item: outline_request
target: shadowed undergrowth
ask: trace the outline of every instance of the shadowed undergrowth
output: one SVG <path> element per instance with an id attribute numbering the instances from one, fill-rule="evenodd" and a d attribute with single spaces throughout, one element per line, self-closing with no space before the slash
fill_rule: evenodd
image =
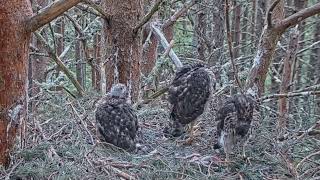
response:
<path id="1" fill-rule="evenodd" d="M 38 110 L 33 114 L 29 114 L 24 141 L 18 138 L 16 147 L 12 155 L 12 163 L 8 170 L 1 169 L 0 174 L 1 179 L 141 179 L 291 179 L 295 177 L 302 179 L 312 179 L 320 176 L 320 152 L 317 156 L 320 145 L 320 138 L 316 136 L 294 136 L 298 132 L 309 128 L 317 121 L 312 112 L 299 111 L 299 114 L 291 114 L 290 126 L 288 130 L 288 138 L 281 142 L 277 140 L 275 130 L 277 115 L 267 103 L 262 106 L 259 121 L 255 119 L 252 137 L 246 149 L 246 153 L 249 158 L 245 160 L 239 156 L 229 163 L 224 162 L 224 154 L 214 150 L 216 122 L 214 118 L 217 106 L 217 102 L 211 102 L 207 112 L 199 118 L 200 134 L 190 147 L 179 142 L 183 137 L 175 139 L 165 139 L 162 132 L 169 119 L 169 109 L 166 101 L 155 101 L 143 107 L 137 111 L 139 119 L 140 130 L 138 134 L 138 143 L 143 146 L 137 153 L 131 154 L 109 144 L 97 143 L 95 135 L 94 122 L 94 104 L 98 98 L 95 94 L 91 94 L 77 101 L 68 99 L 61 95 L 57 94 L 53 96 L 46 94 L 38 101 Z M 312 153 L 316 155 L 305 158 Z M 305 101 L 307 105 L 313 101 Z"/>

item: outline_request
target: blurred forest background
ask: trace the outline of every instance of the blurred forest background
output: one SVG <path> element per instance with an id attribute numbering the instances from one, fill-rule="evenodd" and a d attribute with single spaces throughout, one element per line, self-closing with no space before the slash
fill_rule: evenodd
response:
<path id="1" fill-rule="evenodd" d="M 226 0 L 143 0 L 118 2 L 109 0 L 84 0 L 32 34 L 29 50 L 28 69 L 28 103 L 26 120 L 22 124 L 11 155 L 11 162 L 7 169 L 0 169 L 0 179 L 320 179 L 320 15 L 314 15 L 298 23 L 289 25 L 277 31 L 276 38 L 268 37 L 271 33 L 266 30 L 268 23 L 267 16 L 275 22 L 314 5 L 319 5 L 318 0 L 280 0 L 273 11 L 268 11 L 274 2 L 270 0 Z M 217 87 L 208 109 L 201 118 L 200 128 L 202 135 L 190 146 L 181 146 L 174 141 L 163 138 L 162 129 L 169 120 L 169 111 L 165 94 L 161 91 L 170 84 L 176 70 L 175 62 L 179 59 L 182 64 L 200 62 L 207 64 L 215 75 L 217 80 Z M 258 75 L 252 78 L 265 76 L 265 81 L 259 79 L 260 106 L 253 123 L 252 136 L 246 148 L 248 159 L 244 160 L 240 158 L 230 163 L 223 161 L 223 155 L 213 149 L 216 127 L 215 117 L 216 111 L 229 96 L 248 86 L 254 64 L 259 62 L 260 55 L 270 50 L 274 41 L 274 52 L 266 55 L 270 59 L 270 65 L 266 64 L 265 72 L 257 70 Z M 129 85 L 131 102 L 138 112 L 140 129 L 138 141 L 146 147 L 141 152 L 130 154 L 115 147 L 107 148 L 97 144 L 95 140 L 94 114 L 95 104 L 101 96 L 108 92 L 112 84 L 119 81 Z M 34 14 L 51 4 L 52 0 L 30 0 Z"/>

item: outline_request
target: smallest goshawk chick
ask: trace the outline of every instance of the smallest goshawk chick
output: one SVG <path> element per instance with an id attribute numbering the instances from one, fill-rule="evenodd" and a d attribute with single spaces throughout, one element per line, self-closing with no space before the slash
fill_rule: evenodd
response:
<path id="1" fill-rule="evenodd" d="M 226 154 L 227 159 L 229 159 L 229 154 L 239 150 L 239 147 L 243 147 L 244 144 L 247 140 L 251 126 L 251 124 L 253 117 L 253 112 L 255 105 L 254 98 L 250 95 L 244 95 L 235 95 L 228 99 L 226 103 L 218 110 L 217 119 L 219 122 L 217 126 L 218 141 L 215 145 L 215 149 L 223 147 L 224 151 Z"/>
<path id="2" fill-rule="evenodd" d="M 135 140 L 138 129 L 138 123 L 137 116 L 130 104 L 126 103 L 128 93 L 125 85 L 119 83 L 112 86 L 111 90 L 106 96 L 99 100 L 96 106 L 95 116 L 96 120 L 96 124 L 97 132 L 98 136 L 101 140 L 119 147 L 128 151 L 132 151 L 136 149 L 136 144 Z"/>

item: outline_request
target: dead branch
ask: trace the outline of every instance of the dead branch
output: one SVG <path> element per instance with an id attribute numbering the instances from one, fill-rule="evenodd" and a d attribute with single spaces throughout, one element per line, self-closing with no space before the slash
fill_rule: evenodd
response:
<path id="1" fill-rule="evenodd" d="M 86 115 L 81 117 L 80 115 L 73 105 L 72 102 L 67 103 L 69 104 L 72 110 L 77 117 L 77 118 L 79 121 L 82 126 L 83 124 L 83 127 L 89 136 L 90 138 L 91 143 L 94 144 L 95 140 L 94 142 L 93 136 L 87 126 L 87 123 L 83 120 L 88 117 Z M 79 124 L 78 122 L 77 124 Z"/>
<path id="2" fill-rule="evenodd" d="M 286 94 L 275 94 L 267 96 L 265 96 L 259 99 L 262 101 L 275 98 L 286 98 L 290 97 L 303 96 L 316 95 L 320 95 L 320 91 L 307 91 L 303 92 L 297 92 L 299 93 L 290 92 Z"/>
<path id="3" fill-rule="evenodd" d="M 74 26 L 75 29 L 79 35 L 79 38 L 82 44 L 82 46 L 84 53 L 86 62 L 92 67 L 90 68 L 95 68 L 92 62 L 93 61 L 90 61 L 91 58 L 88 51 L 87 46 L 87 42 L 85 38 L 85 34 L 81 26 L 77 23 L 75 19 L 70 16 L 69 14 L 65 13 L 64 15 L 71 21 Z"/>
<path id="4" fill-rule="evenodd" d="M 186 4 L 172 16 L 167 20 L 165 22 L 163 25 L 163 28 L 165 28 L 174 24 L 177 20 L 177 19 L 187 12 L 188 10 L 189 9 L 199 1 L 197 0 L 192 0 L 191 2 Z"/>
<path id="5" fill-rule="evenodd" d="M 243 93 L 241 83 L 238 74 L 238 70 L 235 63 L 234 59 L 232 43 L 232 37 L 230 29 L 229 14 L 229 0 L 225 0 L 225 20 L 227 35 L 228 43 L 230 58 L 233 70 L 233 74 L 236 82 L 241 91 Z"/>
<path id="6" fill-rule="evenodd" d="M 310 154 L 303 159 L 296 165 L 296 169 L 297 169 L 307 160 L 313 156 L 318 155 L 320 154 L 320 151 L 316 151 L 318 152 L 315 152 L 311 154 Z"/>
<path id="7" fill-rule="evenodd" d="M 156 92 L 146 99 L 141 102 L 136 104 L 136 105 L 133 106 L 138 109 L 142 106 L 141 105 L 150 103 L 150 102 L 154 100 L 158 97 L 162 95 L 168 91 L 169 90 L 169 86 L 167 86 L 163 88 Z"/>
<path id="8" fill-rule="evenodd" d="M 305 19 L 309 17 L 320 13 L 320 3 L 318 3 L 308 8 L 306 8 L 280 21 L 275 27 L 277 30 L 284 31 L 288 28 L 293 26 L 299 23 Z"/>
<path id="9" fill-rule="evenodd" d="M 44 25 L 50 22 L 57 17 L 74 6 L 78 4 L 82 0 L 59 0 L 52 3 L 43 9 L 39 11 L 39 13 L 31 17 L 26 23 L 27 31 L 32 32 L 33 32 Z"/>
<path id="10" fill-rule="evenodd" d="M 110 19 L 110 15 L 107 13 L 99 6 L 92 1 L 90 0 L 81 0 L 90 6 L 94 9 L 101 14 L 104 19 L 108 20 Z"/>
<path id="11" fill-rule="evenodd" d="M 169 46 L 165 51 L 162 56 L 164 58 L 169 55 L 170 50 L 173 48 L 174 44 L 174 40 L 171 40 L 169 44 Z"/>
<path id="12" fill-rule="evenodd" d="M 267 11 L 267 28 L 272 28 L 272 13 L 274 9 L 280 1 L 281 0 L 277 0 L 273 2 L 270 7 Z"/>
<path id="13" fill-rule="evenodd" d="M 136 26 L 134 29 L 135 34 L 139 29 L 140 28 L 149 21 L 152 17 L 158 10 L 160 6 L 163 2 L 163 0 L 157 0 L 151 9 L 142 19 Z"/>
<path id="14" fill-rule="evenodd" d="M 170 45 L 163 34 L 159 28 L 158 28 L 153 24 L 151 24 L 151 26 L 153 30 L 153 31 L 160 42 L 165 49 L 167 49 L 171 46 Z M 179 68 L 183 66 L 180 60 L 173 50 L 171 49 L 170 48 L 169 55 L 170 59 L 171 59 L 177 68 Z"/>
<path id="15" fill-rule="evenodd" d="M 75 6 L 77 7 L 77 8 L 85 12 L 89 13 L 98 17 L 104 18 L 105 20 L 105 16 L 103 15 L 93 8 L 87 5 L 79 4 Z"/>
<path id="16" fill-rule="evenodd" d="M 75 77 L 73 75 L 69 70 L 64 64 L 58 56 L 50 46 L 47 42 L 40 34 L 41 33 L 35 32 L 36 37 L 39 39 L 44 46 L 50 56 L 64 73 L 70 80 L 76 88 L 80 96 L 83 96 L 85 93 L 84 89 L 82 87 Z"/>

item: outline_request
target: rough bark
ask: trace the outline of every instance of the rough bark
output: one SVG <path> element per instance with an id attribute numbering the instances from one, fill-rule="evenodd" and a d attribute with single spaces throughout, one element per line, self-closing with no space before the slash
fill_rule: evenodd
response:
<path id="1" fill-rule="evenodd" d="M 251 22 L 252 24 L 251 29 L 250 33 L 251 31 L 251 38 L 250 40 L 252 45 L 251 47 L 251 51 L 249 52 L 254 53 L 255 47 L 254 49 L 256 42 L 255 44 L 256 40 L 255 36 L 256 22 L 257 4 L 257 0 L 252 0 L 252 9 Z"/>
<path id="2" fill-rule="evenodd" d="M 254 33 L 255 39 L 255 47 L 257 47 L 259 40 L 261 36 L 265 21 L 266 14 L 268 2 L 269 1 L 271 0 L 256 0 L 257 4 L 256 5 L 256 14 L 255 21 L 256 19 L 255 26 L 256 24 L 255 31 L 255 35 Z"/>
<path id="3" fill-rule="evenodd" d="M 94 79 L 93 82 L 92 86 L 94 87 L 96 91 L 100 92 L 101 90 L 101 52 L 101 35 L 97 33 L 94 37 L 94 45 L 93 58 L 95 62 L 94 63 L 94 67 L 92 67 L 92 78 Z"/>
<path id="4" fill-rule="evenodd" d="M 296 57 L 295 59 L 294 66 L 294 70 L 295 74 L 294 75 L 295 78 L 294 89 L 298 90 L 296 89 L 302 88 L 301 85 L 302 72 L 302 68 L 303 64 L 298 61 L 299 57 Z M 304 24 L 306 23 L 300 22 L 298 28 L 300 33 L 301 33 L 299 38 L 301 42 L 299 45 L 302 50 L 304 47 L 304 42 L 303 44 L 304 38 Z M 305 6 L 305 0 L 294 0 L 295 9 L 298 10 L 300 10 L 304 8 Z M 300 57 L 303 58 L 303 55 Z"/>
<path id="5" fill-rule="evenodd" d="M 147 23 L 145 26 L 145 28 L 143 30 L 143 57 L 141 63 L 141 72 L 146 76 L 151 72 L 155 64 L 157 57 L 157 51 L 159 42 L 158 41 L 151 31 L 150 24 L 151 23 Z M 153 17 L 156 19 L 158 18 L 158 13 L 156 12 Z M 152 4 L 152 0 L 148 0 L 149 1 L 145 3 L 147 4 Z"/>
<path id="6" fill-rule="evenodd" d="M 15 137 L 20 124 L 26 118 L 27 95 L 28 77 L 27 73 L 28 65 L 28 51 L 31 32 L 49 22 L 79 2 L 81 0 L 60 0 L 53 3 L 53 5 L 49 6 L 36 15 L 32 16 L 32 12 L 31 5 L 29 0 L 12 0 L 10 1 L 1 1 L 0 6 L 0 22 L 1 26 L 0 31 L 0 83 L 0 140 L 1 144 L 0 149 L 0 164 L 5 166 L 9 165 L 10 159 L 9 153 L 14 144 Z"/>
<path id="7" fill-rule="evenodd" d="M 31 97 L 36 96 L 40 91 L 40 87 L 34 82 L 38 82 L 40 83 L 45 82 L 46 78 L 46 70 L 49 64 L 49 59 L 48 57 L 35 55 L 33 54 L 34 55 L 30 55 L 29 60 L 29 72 L 28 70 L 29 76 L 28 74 L 29 78 L 28 80 L 29 84 L 29 97 Z M 31 42 L 33 46 L 37 48 L 35 52 L 43 54 L 45 54 L 45 50 L 44 52 L 43 47 L 41 44 L 34 35 Z M 36 108 L 35 103 L 31 102 L 29 102 L 29 112 L 34 112 L 32 111 L 37 109 Z"/>
<path id="8" fill-rule="evenodd" d="M 206 44 L 205 39 L 207 39 L 207 26 L 206 22 L 207 18 L 206 17 L 205 10 L 201 4 L 198 4 L 198 12 L 196 16 L 195 27 L 195 32 L 197 40 L 197 45 L 198 59 L 203 60 L 203 62 L 206 58 Z"/>
<path id="9" fill-rule="evenodd" d="M 76 40 L 75 47 L 75 52 L 76 68 L 76 76 L 77 80 L 80 84 L 83 89 L 84 89 L 85 81 L 85 70 L 83 58 L 84 58 L 82 48 L 83 50 L 81 42 L 78 40 Z"/>
<path id="10" fill-rule="evenodd" d="M 34 31 L 53 20 L 54 19 L 60 15 L 80 2 L 82 1 L 80 0 L 59 0 L 52 3 L 43 9 L 36 15 L 32 16 L 27 22 L 27 31 L 33 32 Z"/>
<path id="11" fill-rule="evenodd" d="M 241 5 L 236 3 L 238 2 L 236 1 L 234 1 L 234 7 L 235 5 L 234 12 L 234 20 L 233 18 L 234 24 L 234 54 L 234 58 L 240 57 L 239 56 L 240 45 L 241 33 L 241 29 L 240 31 L 241 25 L 240 27 L 241 23 Z"/>
<path id="12" fill-rule="evenodd" d="M 27 75 L 29 42 L 31 34 L 25 31 L 25 19 L 32 16 L 31 5 L 29 1 L 13 0 L 9 1 L 1 1 L 0 6 L 0 22 L 1 26 L 0 31 L 0 87 L 0 140 L 1 144 L 0 149 L 0 164 L 7 166 L 10 162 L 9 153 L 14 144 L 16 133 L 20 124 L 24 119 L 26 114 L 27 94 Z"/>
<path id="13" fill-rule="evenodd" d="M 264 85 L 265 81 L 271 62 L 276 46 L 277 43 L 282 33 L 281 31 L 274 30 L 274 28 L 267 25 L 266 25 L 263 30 L 258 47 L 258 49 L 255 57 L 253 63 L 253 65 L 250 71 L 246 84 L 246 89 L 251 89 L 249 88 L 256 87 L 258 90 L 258 96 L 261 96 L 264 91 Z M 272 16 L 270 17 L 273 21 L 273 23 L 276 23 L 280 21 L 284 18 L 284 4 L 283 0 L 280 0 L 280 1 L 276 6 L 272 12 Z"/>
<path id="14" fill-rule="evenodd" d="M 249 23 L 248 18 L 249 20 L 248 14 L 249 16 L 249 6 L 244 9 L 243 18 L 243 22 L 242 20 L 243 24 L 242 25 L 243 29 L 241 35 L 241 43 L 244 44 L 242 48 L 241 49 L 242 54 L 246 55 L 247 53 L 247 46 L 246 48 L 248 41 L 247 37 L 248 33 L 248 27 L 252 26 Z"/>
<path id="15" fill-rule="evenodd" d="M 299 33 L 299 31 L 295 28 L 291 34 L 290 35 L 289 46 L 286 53 L 286 57 L 284 59 L 284 64 L 280 88 L 280 94 L 286 94 L 291 91 L 290 90 L 290 85 L 292 65 L 296 57 L 296 53 L 298 49 Z M 277 126 L 277 128 L 279 131 L 283 130 L 287 127 L 288 123 L 288 107 L 289 105 L 286 97 L 284 97 L 279 99 L 279 118 Z"/>
<path id="16" fill-rule="evenodd" d="M 209 57 L 208 62 L 209 65 L 212 66 L 219 62 L 222 62 L 224 49 L 224 34 L 225 30 L 224 19 L 224 0 L 212 0 L 211 2 L 215 8 L 211 8 L 212 18 L 212 38 L 211 38 L 213 42 L 212 56 Z"/>
<path id="17" fill-rule="evenodd" d="M 313 49 L 311 54 L 310 61 L 311 66 L 309 70 L 310 71 L 310 75 L 309 77 L 312 85 L 313 84 L 320 84 L 320 75 L 319 77 L 320 71 L 320 63 L 319 59 L 320 55 L 320 47 L 318 46 Z M 320 21 L 316 21 L 316 25 L 314 30 L 313 41 L 314 43 L 320 41 Z M 316 99 L 315 109 L 315 113 L 316 115 L 320 115 L 320 95 L 318 95 Z M 320 17 L 320 15 L 319 15 L 315 18 L 319 19 Z"/>
<path id="18" fill-rule="evenodd" d="M 142 57 L 142 38 L 141 31 L 134 33 L 134 28 L 136 24 L 143 16 L 142 0 L 131 1 L 127 0 L 121 1 L 106 0 L 103 3 L 104 10 L 113 16 L 109 21 L 105 23 L 104 29 L 105 33 L 104 34 L 106 42 L 107 47 L 106 48 L 106 81 L 107 79 L 106 89 L 109 90 L 113 84 L 119 82 L 127 85 L 129 92 L 130 97 L 132 101 L 136 101 L 138 97 L 139 90 L 140 72 L 140 61 Z"/>

